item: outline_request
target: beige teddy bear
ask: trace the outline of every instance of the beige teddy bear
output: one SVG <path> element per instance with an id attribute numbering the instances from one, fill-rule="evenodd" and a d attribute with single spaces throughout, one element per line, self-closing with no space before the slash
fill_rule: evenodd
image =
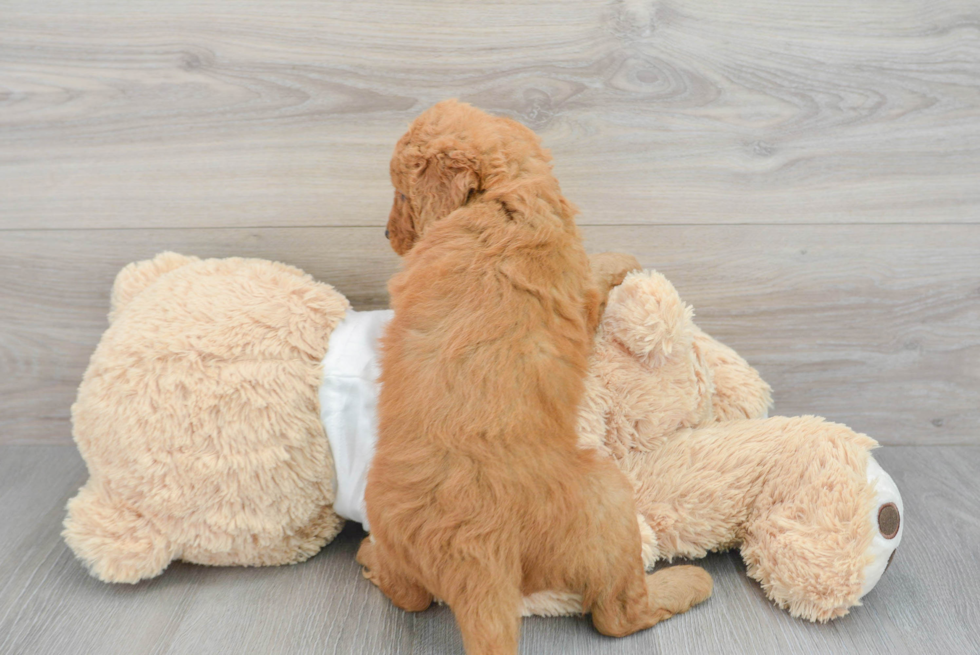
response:
<path id="1" fill-rule="evenodd" d="M 844 615 L 878 582 L 902 537 L 902 499 L 895 484 L 869 454 L 876 442 L 843 426 L 813 416 L 765 418 L 770 401 L 769 388 L 741 357 L 700 330 L 692 321 L 693 310 L 682 302 L 670 282 L 655 272 L 629 275 L 611 294 L 596 343 L 579 424 L 580 442 L 612 456 L 635 486 L 647 563 L 660 559 L 703 557 L 707 552 L 739 547 L 749 575 L 760 581 L 768 597 L 795 616 L 821 622 Z"/>
<path id="2" fill-rule="evenodd" d="M 377 367 L 376 342 L 391 313 L 354 312 L 341 294 L 292 267 L 262 260 L 204 260 L 167 253 L 125 267 L 114 284 L 109 326 L 93 356 L 72 409 L 75 438 L 91 477 L 69 505 L 63 536 L 95 576 L 107 582 L 133 582 L 158 575 L 175 559 L 210 565 L 276 565 L 305 561 L 333 539 L 347 518 L 364 523 L 363 484 L 373 447 Z M 646 563 L 740 546 L 749 571 L 776 603 L 809 620 L 824 620 L 844 614 L 876 582 L 901 538 L 901 499 L 893 483 L 868 454 L 873 440 L 817 418 L 763 418 L 770 402 L 768 385 L 736 353 L 701 332 L 671 285 L 657 273 L 633 273 L 611 295 L 597 340 L 580 419 L 580 442 L 613 458 L 635 486 Z M 580 612 L 579 599 L 568 593 L 546 592 L 525 599 L 525 613 L 556 614 Z"/>

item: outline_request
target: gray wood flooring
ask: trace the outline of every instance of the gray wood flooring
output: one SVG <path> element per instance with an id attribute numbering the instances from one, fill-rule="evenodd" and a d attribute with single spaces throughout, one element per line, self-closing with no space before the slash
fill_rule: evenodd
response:
<path id="1" fill-rule="evenodd" d="M 156 579 L 131 586 L 110 586 L 89 577 L 59 537 L 65 504 L 86 477 L 85 467 L 74 448 L 62 446 L 0 446 L 0 651 L 3 655 L 256 653 L 261 654 L 416 654 L 461 653 L 461 641 L 449 609 L 439 606 L 413 616 L 396 609 L 360 573 L 353 559 L 362 530 L 349 524 L 335 542 L 304 564 L 279 568 L 212 568 L 176 563 Z M 533 618 L 524 621 L 521 652 L 530 655 L 604 653 L 804 653 L 961 654 L 980 653 L 980 447 L 929 447 L 884 447 L 875 455 L 901 488 L 906 507 L 906 533 L 892 566 L 863 604 L 846 617 L 824 625 L 805 623 L 772 606 L 746 573 L 737 553 L 716 554 L 700 562 L 715 576 L 715 595 L 702 606 L 642 633 L 618 640 L 601 637 L 585 618 Z"/>

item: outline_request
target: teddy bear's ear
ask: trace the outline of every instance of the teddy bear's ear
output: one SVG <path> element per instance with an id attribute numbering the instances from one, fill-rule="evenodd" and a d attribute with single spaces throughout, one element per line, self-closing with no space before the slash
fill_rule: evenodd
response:
<path id="1" fill-rule="evenodd" d="M 673 357 L 683 356 L 691 346 L 693 309 L 682 301 L 673 285 L 662 275 L 654 271 L 631 272 L 621 284 L 613 289 L 610 293 L 602 324 L 604 332 L 650 366 L 660 366 Z"/>

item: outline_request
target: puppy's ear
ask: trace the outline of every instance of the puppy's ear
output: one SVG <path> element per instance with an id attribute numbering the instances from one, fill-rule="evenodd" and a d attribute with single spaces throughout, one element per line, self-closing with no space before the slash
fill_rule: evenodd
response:
<path id="1" fill-rule="evenodd" d="M 412 200 L 420 218 L 417 228 L 421 228 L 433 221 L 441 219 L 465 204 L 471 195 L 481 189 L 481 180 L 479 160 L 475 148 L 450 135 L 431 140 L 420 149 L 415 167 L 415 181 Z"/>
<path id="2" fill-rule="evenodd" d="M 385 234 L 392 248 L 398 255 L 403 256 L 412 246 L 417 238 L 417 234 L 411 208 L 407 198 L 398 191 L 395 191 L 394 199 L 390 213 Z"/>

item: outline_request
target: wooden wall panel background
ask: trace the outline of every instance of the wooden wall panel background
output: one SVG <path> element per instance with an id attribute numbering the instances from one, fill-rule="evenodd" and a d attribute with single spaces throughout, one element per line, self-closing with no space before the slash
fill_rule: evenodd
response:
<path id="1" fill-rule="evenodd" d="M 0 23 L 0 172 L 3 183 L 3 227 L 381 225 L 387 212 L 387 158 L 394 141 L 412 116 L 435 101 L 454 95 L 520 119 L 541 132 L 555 153 L 563 185 L 585 210 L 584 220 L 600 224 L 646 223 L 975 222 L 980 201 L 980 51 L 977 0 L 839 0 L 665 1 L 555 0 L 503 3 L 360 0 L 356 2 L 225 0 L 5 0 Z"/>
<path id="2" fill-rule="evenodd" d="M 580 206 L 589 248 L 628 250 L 669 276 L 698 313 L 698 323 L 748 357 L 774 386 L 778 413 L 817 413 L 849 424 L 889 444 L 980 444 L 980 9 L 975 0 L 791 1 L 713 2 L 704 0 L 485 2 L 314 1 L 9 0 L 0 7 L 0 443 L 69 443 L 68 408 L 89 355 L 104 328 L 111 278 L 123 264 L 168 249 L 205 256 L 257 255 L 296 264 L 345 292 L 359 308 L 385 306 L 384 281 L 397 264 L 381 235 L 390 197 L 386 163 L 393 143 L 414 115 L 440 98 L 456 96 L 523 121 L 540 132 L 553 151 L 565 192 Z"/>
<path id="3" fill-rule="evenodd" d="M 583 230 L 589 250 L 634 251 L 644 266 L 658 269 L 672 280 L 684 299 L 695 307 L 698 324 L 746 356 L 775 388 L 776 412 L 783 414 L 817 413 L 865 431 L 887 444 L 975 444 L 980 433 L 980 280 L 977 276 L 980 231 L 973 225 L 751 226 L 592 226 Z M 379 228 L 254 228 L 256 229 L 7 231 L 0 246 L 0 275 L 4 281 L 4 333 L 0 338 L 0 434 L 9 442 L 66 442 L 68 409 L 89 356 L 105 326 L 109 292 L 115 273 L 130 260 L 147 258 L 164 249 L 202 256 L 258 256 L 290 261 L 346 294 L 357 308 L 386 307 L 386 281 L 398 265 Z"/>

